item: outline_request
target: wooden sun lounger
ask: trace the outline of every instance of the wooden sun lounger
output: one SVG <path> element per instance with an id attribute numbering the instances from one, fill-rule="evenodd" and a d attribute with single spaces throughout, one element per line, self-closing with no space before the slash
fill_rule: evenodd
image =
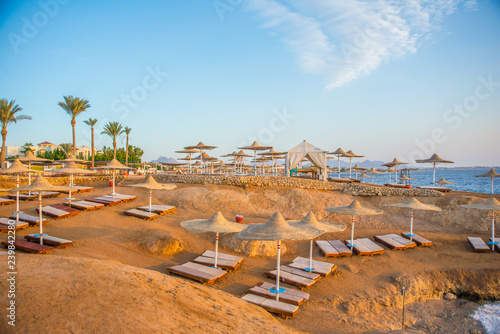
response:
<path id="1" fill-rule="evenodd" d="M 98 203 L 81 200 L 83 201 L 79 201 L 71 202 L 71 207 L 83 211 L 90 211 L 100 209 L 104 207 L 106 205 Z M 64 202 L 64 206 L 69 206 L 69 202 Z"/>
<path id="2" fill-rule="evenodd" d="M 299 306 L 305 301 L 309 300 L 310 296 L 308 293 L 298 290 L 287 288 L 285 292 L 279 294 L 279 300 L 286 303 Z M 276 294 L 270 291 L 271 288 L 275 288 L 275 284 L 264 282 L 260 283 L 246 291 L 247 294 L 251 294 L 271 299 L 276 299 Z"/>
<path id="3" fill-rule="evenodd" d="M 382 254 L 386 251 L 381 247 L 379 246 L 369 239 L 367 238 L 364 238 L 360 239 L 355 239 L 354 242 L 355 245 L 354 250 L 359 256 L 370 256 Z M 345 240 L 345 243 L 348 244 L 350 243 L 350 240 Z"/>
<path id="4" fill-rule="evenodd" d="M 69 217 L 70 215 L 70 213 L 66 211 L 58 209 L 54 207 L 50 206 L 44 206 L 46 207 L 42 207 L 42 213 L 45 215 L 47 215 L 55 219 L 59 219 Z M 36 208 L 36 211 L 39 212 L 39 210 L 40 209 Z"/>
<path id="5" fill-rule="evenodd" d="M 170 213 L 176 210 L 176 208 L 175 206 L 157 205 L 152 205 L 151 208 L 153 210 L 152 212 L 156 213 L 161 215 Z M 149 211 L 149 205 L 147 206 L 142 206 L 137 208 L 137 209 L 145 211 Z"/>
<path id="6" fill-rule="evenodd" d="M 489 246 L 479 237 L 467 237 L 468 241 L 472 247 L 475 253 L 476 252 L 483 252 L 485 253 L 490 251 L 491 250 Z"/>
<path id="7" fill-rule="evenodd" d="M 36 243 L 31 242 L 22 240 L 17 240 L 13 243 L 15 247 L 15 248 L 21 250 L 32 253 L 39 254 L 46 253 L 54 249 L 53 247 L 45 245 L 41 245 Z M 1 243 L 6 249 L 10 245 L 8 241 L 2 241 Z"/>
<path id="8" fill-rule="evenodd" d="M 374 236 L 374 239 L 379 242 L 394 250 L 403 250 L 415 247 L 417 245 L 414 241 L 410 241 L 410 240 L 396 234 L 387 234 L 389 235 L 384 235 Z"/>
<path id="9" fill-rule="evenodd" d="M 73 186 L 72 194 L 74 193 L 78 193 L 89 192 L 93 190 L 93 187 L 79 186 Z M 70 192 L 68 191 L 61 191 L 61 193 L 65 193 L 67 194 Z"/>
<path id="10" fill-rule="evenodd" d="M 57 208 L 57 209 L 68 212 L 71 215 L 75 215 L 81 212 L 82 211 L 76 208 L 70 207 L 63 204 L 52 204 L 51 207 Z"/>
<path id="11" fill-rule="evenodd" d="M 337 266 L 335 264 L 313 260 L 312 262 L 314 270 L 310 272 L 326 277 L 336 270 Z M 309 267 L 309 259 L 302 257 L 296 257 L 291 264 L 287 265 L 292 268 L 304 270 Z"/>
<path id="12" fill-rule="evenodd" d="M 115 205 L 123 202 L 124 201 L 118 198 L 112 199 L 114 198 L 108 198 L 101 196 L 100 197 L 90 198 L 91 199 L 86 199 L 86 201 L 94 202 L 98 203 L 103 204 L 106 206 L 113 206 Z"/>
<path id="13" fill-rule="evenodd" d="M 70 240 L 55 237 L 51 236 L 44 236 L 43 239 L 43 244 L 45 245 L 49 245 L 58 248 L 65 248 L 73 245 L 73 242 Z M 40 237 L 38 237 L 33 234 L 29 234 L 25 236 L 25 239 L 32 242 L 39 243 L 40 239 Z"/>
<path id="14" fill-rule="evenodd" d="M 53 198 L 58 196 L 62 193 L 58 192 L 50 192 L 46 191 L 48 192 L 42 192 L 42 198 Z M 38 192 L 31 193 L 37 197 L 38 197 Z"/>
<path id="15" fill-rule="evenodd" d="M 128 202 L 136 199 L 137 197 L 138 196 L 131 195 L 119 194 L 115 194 L 114 199 L 116 199 L 117 198 L 122 200 L 122 202 Z M 113 199 L 113 196 L 111 195 L 105 195 L 101 197 L 109 198 Z"/>
<path id="16" fill-rule="evenodd" d="M 298 312 L 299 308 L 298 306 L 287 303 L 282 301 L 278 301 L 259 296 L 252 294 L 245 294 L 241 299 L 253 304 L 260 306 L 269 312 L 277 314 L 282 316 L 283 318 L 292 317 Z"/>
<path id="17" fill-rule="evenodd" d="M 19 214 L 19 220 L 22 221 L 29 223 L 30 226 L 38 226 L 40 222 L 40 220 L 38 216 L 33 216 L 25 214 Z M 8 217 L 11 219 L 17 219 L 15 214 Z M 48 220 L 46 218 L 42 218 L 42 219 L 44 223 Z"/>
<path id="18" fill-rule="evenodd" d="M 174 274 L 189 278 L 200 282 L 204 284 L 208 284 L 212 283 L 226 275 L 228 272 L 222 269 L 218 269 L 195 263 L 191 262 L 188 262 L 183 264 L 174 266 L 166 269 L 170 274 Z"/>
<path id="19" fill-rule="evenodd" d="M 0 233 L 2 233 L 8 231 L 9 229 L 8 227 L 10 226 L 9 221 L 14 221 L 15 229 L 16 230 L 22 229 L 26 229 L 29 225 L 28 223 L 20 221 L 16 221 L 15 219 L 11 219 L 3 217 L 1 218 L 0 219 Z"/>
<path id="20" fill-rule="evenodd" d="M 498 245 L 495 245 L 495 250 L 499 252 L 500 252 L 500 247 L 499 249 L 500 244 Z M 500 243 L 500 239 L 500 238 L 495 238 L 496 239 L 493 241 L 498 242 Z M 492 239 L 490 236 L 489 240 L 492 241 Z"/>
<path id="21" fill-rule="evenodd" d="M 151 212 L 148 212 L 136 209 L 131 209 L 124 212 L 127 215 L 132 216 L 146 220 L 152 220 L 158 217 L 159 215 L 155 213 Z"/>
<path id="22" fill-rule="evenodd" d="M 293 268 L 286 266 L 280 266 L 280 280 L 287 283 L 298 286 L 302 289 L 309 287 L 316 283 L 321 277 L 319 274 L 310 273 L 302 270 Z M 265 273 L 267 277 L 276 278 L 277 270 L 272 270 Z"/>
<path id="23" fill-rule="evenodd" d="M 416 235 L 412 237 L 412 239 L 418 246 L 423 247 L 429 247 L 433 245 L 432 241 L 429 240 L 421 236 L 417 235 Z M 410 234 L 410 232 L 404 232 L 400 234 L 405 238 L 410 239 L 410 237 L 406 236 Z"/>
<path id="24" fill-rule="evenodd" d="M 323 254 L 327 257 L 335 257 L 352 256 L 352 250 L 346 246 L 342 241 L 338 240 L 316 240 L 315 242 L 318 247 Z"/>
<path id="25" fill-rule="evenodd" d="M 238 268 L 244 262 L 244 258 L 232 255 L 221 253 L 219 251 L 217 259 L 218 257 L 217 266 L 228 271 L 232 271 Z M 213 266 L 215 262 L 215 252 L 207 250 L 200 256 L 193 260 L 193 262 L 204 265 Z"/>
<path id="26" fill-rule="evenodd" d="M 26 201 L 32 201 L 36 199 L 38 197 L 34 195 L 24 194 L 19 194 L 19 200 Z M 8 198 L 16 200 L 17 196 L 16 194 L 11 194 L 7 196 Z"/>
<path id="27" fill-rule="evenodd" d="M 14 204 L 15 202 L 15 200 L 11 199 L 0 198 L 0 206 L 11 204 Z"/>

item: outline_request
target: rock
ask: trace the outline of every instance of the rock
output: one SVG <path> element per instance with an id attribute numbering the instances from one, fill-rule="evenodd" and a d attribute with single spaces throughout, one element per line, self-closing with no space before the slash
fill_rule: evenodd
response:
<path id="1" fill-rule="evenodd" d="M 454 300 L 458 297 L 455 294 L 451 293 L 447 293 L 444 295 L 444 299 L 447 300 Z"/>
<path id="2" fill-rule="evenodd" d="M 179 252 L 183 250 L 183 247 L 179 240 L 176 239 L 171 236 L 170 233 L 164 230 L 148 230 L 138 237 L 140 247 L 144 250 L 152 254 L 167 255 L 171 255 Z"/>

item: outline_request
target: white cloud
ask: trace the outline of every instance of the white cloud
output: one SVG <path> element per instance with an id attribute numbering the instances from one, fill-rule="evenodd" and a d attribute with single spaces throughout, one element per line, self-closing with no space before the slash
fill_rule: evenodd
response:
<path id="1" fill-rule="evenodd" d="M 286 3 L 275 0 L 250 0 L 245 3 L 246 8 L 255 14 L 262 22 L 262 27 L 279 36 L 295 54 L 299 65 L 305 72 L 324 75 L 327 81 L 327 88 L 340 87 L 369 74 L 385 62 L 416 52 L 420 45 L 429 39 L 434 31 L 438 30 L 443 19 L 454 12 L 461 0 L 404 0 L 400 1 L 386 0 L 310 0 L 306 1 L 290 0 Z M 464 5 L 467 9 L 475 6 L 475 0 L 466 0 Z"/>

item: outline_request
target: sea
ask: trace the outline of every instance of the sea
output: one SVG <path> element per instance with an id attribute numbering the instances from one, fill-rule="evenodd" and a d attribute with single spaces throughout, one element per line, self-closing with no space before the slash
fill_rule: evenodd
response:
<path id="1" fill-rule="evenodd" d="M 486 304 L 482 306 L 477 310 L 475 312 L 472 316 L 473 319 L 480 321 L 483 326 L 485 330 L 488 334 L 496 334 L 500 333 L 500 302 L 495 302 L 497 303 Z"/>
<path id="2" fill-rule="evenodd" d="M 491 179 L 484 177 L 475 177 L 475 175 L 479 175 L 487 173 L 490 168 L 480 169 L 439 169 L 439 166 L 436 170 L 436 182 L 442 178 L 449 182 L 455 183 L 455 185 L 445 185 L 448 189 L 455 191 L 462 191 L 482 193 L 486 193 L 491 194 Z M 409 177 L 416 180 L 409 181 L 412 187 L 421 186 L 432 186 L 433 176 L 433 169 L 423 169 L 416 171 L 410 171 Z M 378 184 L 384 184 L 389 183 L 389 176 L 388 172 L 383 174 L 374 174 L 373 183 Z M 494 194 L 500 194 L 500 178 L 497 178 L 493 190 Z M 371 175 L 363 181 L 367 183 L 372 183 Z M 391 173 L 391 182 L 395 183 L 395 173 Z M 328 177 L 337 177 L 338 173 L 330 173 Z M 341 177 L 349 177 L 349 173 L 341 173 Z M 351 177 L 355 178 L 355 173 L 353 172 Z M 360 174 L 358 172 L 358 179 Z"/>

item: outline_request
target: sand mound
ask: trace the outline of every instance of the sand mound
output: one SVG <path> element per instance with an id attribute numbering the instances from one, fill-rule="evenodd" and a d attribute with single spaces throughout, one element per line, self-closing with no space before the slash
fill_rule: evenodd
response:
<path id="1" fill-rule="evenodd" d="M 148 230 L 142 233 L 138 238 L 139 242 L 139 246 L 144 250 L 152 254 L 165 255 L 171 255 L 179 252 L 184 249 L 183 244 L 177 239 L 172 237 L 168 231 L 156 229 L 157 230 Z"/>
<path id="2" fill-rule="evenodd" d="M 236 253 L 252 257 L 256 256 L 271 257 L 277 257 L 277 241 L 254 241 L 240 240 L 235 237 L 234 234 L 230 234 L 221 237 L 219 242 L 222 247 Z M 289 253 L 289 247 L 282 243 L 281 250 L 282 255 Z"/>
<path id="3" fill-rule="evenodd" d="M 5 333 L 133 333 L 249 333 L 293 333 L 294 331 L 278 323 L 268 312 L 224 292 L 152 271 L 123 265 L 108 261 L 52 256 L 25 256 L 18 256 L 17 297 L 17 326 L 13 328 L 2 321 L 0 332 Z M 6 289 L 5 280 L 1 280 L 2 290 Z"/>

